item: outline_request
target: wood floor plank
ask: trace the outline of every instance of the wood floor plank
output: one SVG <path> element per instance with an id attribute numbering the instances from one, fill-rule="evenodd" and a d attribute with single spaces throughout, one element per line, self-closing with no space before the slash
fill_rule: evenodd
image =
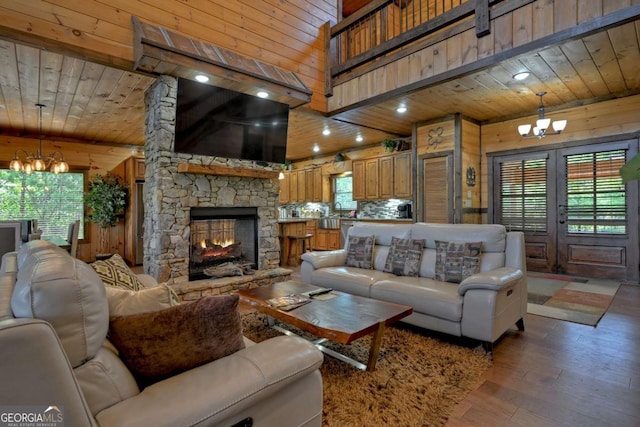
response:
<path id="1" fill-rule="evenodd" d="M 481 383 L 459 404 L 459 408 L 448 422 L 448 426 L 483 425 L 502 426 L 640 426 L 640 286 L 626 284 L 621 286 L 604 317 L 596 327 L 587 326 L 529 314 L 525 319 L 526 331 L 522 333 L 509 331 L 494 347 L 494 363 L 485 374 Z"/>

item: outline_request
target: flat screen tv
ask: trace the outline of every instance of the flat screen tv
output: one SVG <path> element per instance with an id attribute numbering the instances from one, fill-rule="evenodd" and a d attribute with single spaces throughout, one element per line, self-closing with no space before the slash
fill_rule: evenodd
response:
<path id="1" fill-rule="evenodd" d="M 179 78 L 177 94 L 175 141 L 174 152 L 276 163 L 285 163 L 289 105 L 226 89 Z"/>

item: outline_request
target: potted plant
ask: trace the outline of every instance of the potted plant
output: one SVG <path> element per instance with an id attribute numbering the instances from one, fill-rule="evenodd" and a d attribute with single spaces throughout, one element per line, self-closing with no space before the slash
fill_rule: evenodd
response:
<path id="1" fill-rule="evenodd" d="M 89 189 L 84 198 L 87 206 L 91 212 L 88 216 L 88 220 L 96 224 L 100 227 L 99 255 L 109 252 L 109 229 L 117 224 L 120 217 L 123 213 L 127 203 L 128 185 L 120 181 L 119 177 L 108 172 L 104 176 L 97 173 L 89 183 Z"/>
<path id="2" fill-rule="evenodd" d="M 293 164 L 291 160 L 285 160 L 284 164 L 283 165 L 283 169 L 288 170 L 293 170 Z"/>
<path id="3" fill-rule="evenodd" d="M 386 152 L 392 152 L 396 147 L 396 141 L 392 139 L 388 138 L 382 141 L 382 145 L 384 148 Z"/>

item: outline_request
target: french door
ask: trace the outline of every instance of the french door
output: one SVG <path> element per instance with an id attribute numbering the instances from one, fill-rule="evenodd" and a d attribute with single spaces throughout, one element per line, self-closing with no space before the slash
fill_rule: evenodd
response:
<path id="1" fill-rule="evenodd" d="M 637 152 L 637 140 L 631 140 L 614 143 L 575 147 L 493 157 L 492 164 L 493 222 L 504 224 L 508 229 L 524 231 L 528 266 L 529 270 L 585 276 L 638 281 L 638 184 L 634 181 L 624 185 L 619 174 L 620 167 Z"/>

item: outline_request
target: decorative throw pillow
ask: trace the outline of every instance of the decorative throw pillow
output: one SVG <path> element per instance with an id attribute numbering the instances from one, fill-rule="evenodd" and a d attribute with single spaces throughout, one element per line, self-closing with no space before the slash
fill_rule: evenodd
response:
<path id="1" fill-rule="evenodd" d="M 107 298 L 109 305 L 109 316 L 122 316 L 161 310 L 178 304 L 174 303 L 173 291 L 167 284 L 161 284 L 151 288 L 143 289 L 136 291 L 132 291 L 109 286 L 105 286 Z"/>
<path id="2" fill-rule="evenodd" d="M 372 268 L 373 250 L 375 242 L 375 236 L 365 236 L 361 237 L 355 236 L 349 236 L 346 263 L 347 266 L 370 269 Z"/>
<path id="3" fill-rule="evenodd" d="M 176 306 L 163 310 L 126 316 L 115 316 L 110 319 L 110 340 L 117 349 L 123 361 L 137 380 L 141 388 L 164 379 L 231 354 L 245 347 L 238 305 L 239 295 L 206 296 L 195 302 Z"/>
<path id="4" fill-rule="evenodd" d="M 418 276 L 425 240 L 423 239 L 403 239 L 396 237 L 392 237 L 391 247 L 388 254 L 383 271 L 392 273 L 401 276 Z"/>
<path id="5" fill-rule="evenodd" d="M 137 291 L 145 287 L 127 265 L 120 255 L 115 254 L 106 260 L 97 261 L 90 264 L 101 279 L 105 286 L 110 286 L 130 290 Z"/>
<path id="6" fill-rule="evenodd" d="M 459 283 L 468 277 L 478 272 L 480 267 L 480 258 L 482 242 L 452 242 L 436 240 L 436 255 L 435 278 L 441 281 Z"/>

